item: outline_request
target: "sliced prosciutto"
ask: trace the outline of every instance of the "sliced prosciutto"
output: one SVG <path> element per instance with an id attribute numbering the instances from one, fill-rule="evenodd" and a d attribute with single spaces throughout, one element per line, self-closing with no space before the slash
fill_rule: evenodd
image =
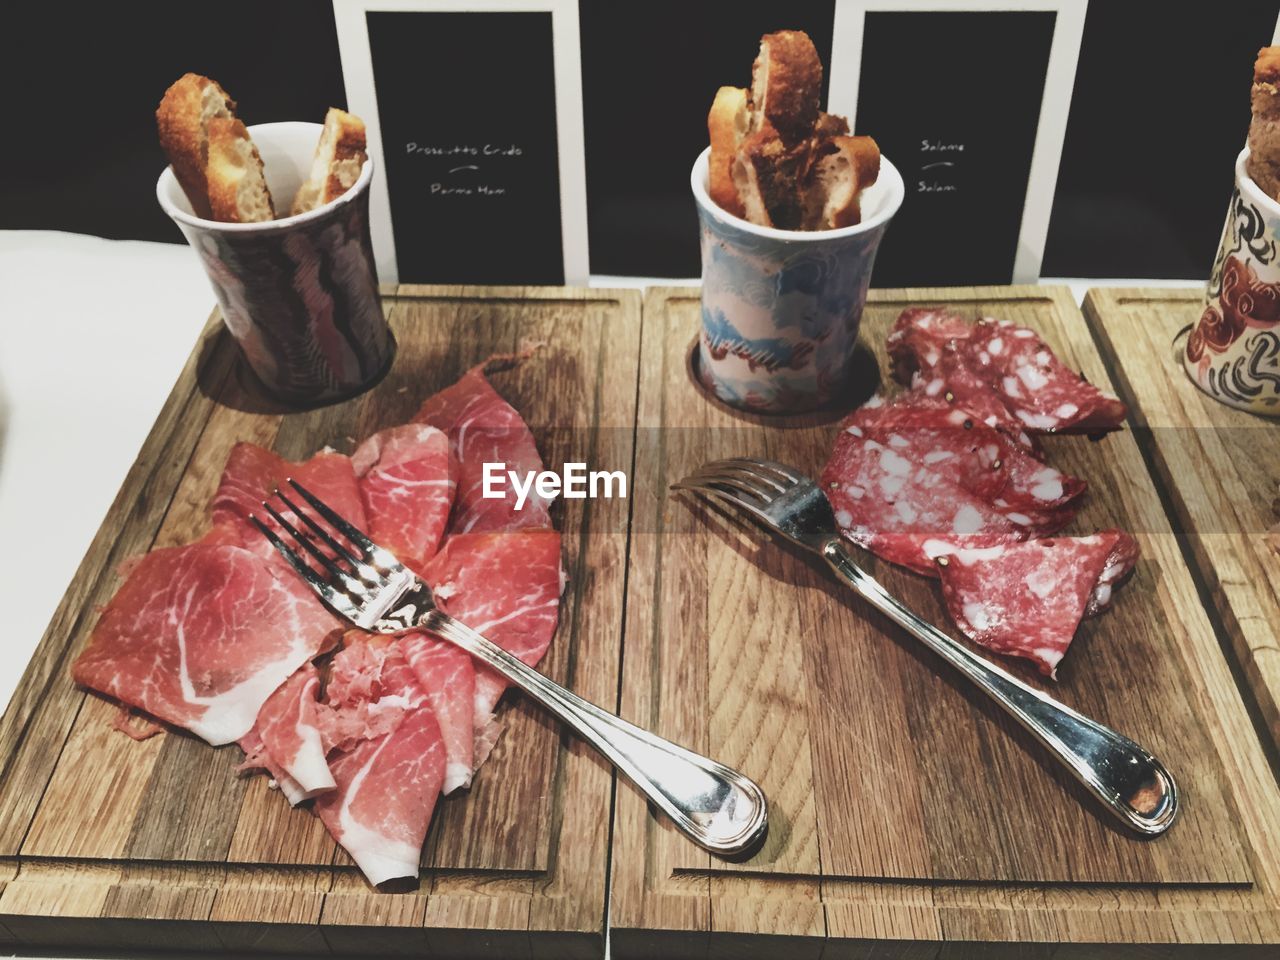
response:
<path id="1" fill-rule="evenodd" d="M 290 478 L 296 480 L 355 526 L 364 530 L 367 519 L 350 457 L 332 452 L 320 452 L 300 464 L 287 461 L 270 451 L 251 443 L 241 442 L 233 447 L 210 507 L 213 526 L 236 530 L 240 535 L 242 545 L 274 560 L 278 555 L 261 533 L 247 521 L 250 514 L 264 517 L 262 503 L 279 487 L 283 487 Z"/>
<path id="2" fill-rule="evenodd" d="M 315 810 L 333 837 L 343 846 L 374 885 L 395 878 L 416 876 L 422 845 L 445 774 L 446 750 L 434 713 L 403 653 L 399 638 L 353 631 L 344 634 L 344 647 L 333 659 L 327 693 L 331 715 L 344 735 L 330 754 L 329 763 L 337 787 L 316 797 Z"/>
<path id="3" fill-rule="evenodd" d="M 1138 545 L 1130 535 L 1115 529 L 1084 537 L 1065 537 L 995 545 L 978 549 L 939 547 L 938 565 L 944 599 L 951 617 L 968 637 L 997 653 L 1029 659 L 1047 676 L 1053 677 L 1084 615 L 1101 609 L 1109 601 L 1112 587 L 1131 570 L 1138 554 Z"/>
<path id="4" fill-rule="evenodd" d="M 559 532 L 548 529 L 511 532 L 455 535 L 447 540 L 444 548 L 422 571 L 441 609 L 480 633 L 528 665 L 535 667 L 545 653 L 557 625 L 559 600 L 563 588 Z M 473 717 L 475 732 L 483 732 L 497 703 L 508 684 L 506 679 L 477 663 Z"/>
<path id="5" fill-rule="evenodd" d="M 373 885 L 393 879 L 417 876 L 421 850 L 445 773 L 446 753 L 439 727 L 429 705 L 423 704 L 406 712 L 395 729 L 374 739 L 362 740 L 348 750 L 336 753 L 330 763 L 337 787 L 316 797 L 315 810 L 329 832 L 348 853 Z"/>
<path id="6" fill-rule="evenodd" d="M 1006 434 L 975 419 L 966 411 L 941 399 L 910 392 L 889 403 L 868 403 L 853 412 L 843 424 L 846 432 L 877 441 L 913 463 L 943 474 L 969 493 L 985 501 L 1014 522 L 1043 536 L 1061 529 L 1075 515 L 1070 503 L 1083 493 L 1087 485 L 1036 458 Z"/>
<path id="7" fill-rule="evenodd" d="M 425 692 L 441 730 L 447 757 L 445 776 L 442 791 L 446 793 L 470 785 L 476 764 L 476 733 L 474 717 L 476 710 L 476 667 L 471 657 L 453 644 L 425 634 L 408 634 L 401 639 L 400 646 L 421 688 Z"/>
<path id="8" fill-rule="evenodd" d="M 351 459 L 367 519 L 364 529 L 374 541 L 387 548 L 412 569 L 417 569 L 437 551 L 444 534 L 453 502 L 455 485 L 448 437 L 441 430 L 426 424 L 415 423 L 389 428 L 372 435 L 357 448 Z"/>
<path id="9" fill-rule="evenodd" d="M 309 799 L 313 795 L 307 791 L 272 759 L 255 727 L 237 742 L 246 757 L 237 768 L 237 772 L 265 771 L 271 782 L 286 798 L 291 806 L 296 806 Z"/>
<path id="10" fill-rule="evenodd" d="M 320 684 L 319 674 L 314 664 L 306 663 L 270 696 L 258 714 L 255 730 L 264 750 L 274 763 L 298 787 L 303 799 L 333 788 L 335 784 L 327 763 L 318 723 L 318 695 Z M 290 796 L 292 803 L 299 802 Z"/>
<path id="11" fill-rule="evenodd" d="M 862 435 L 856 424 L 841 431 L 822 475 L 822 487 L 832 505 L 839 528 L 845 536 L 885 560 L 930 576 L 937 576 L 936 566 L 924 545 L 931 539 L 944 539 L 971 546 L 986 545 L 1026 538 L 1029 524 L 1021 524 L 981 498 L 970 493 L 942 472 L 946 465 L 929 466 L 914 462 L 893 446 Z"/>
<path id="12" fill-rule="evenodd" d="M 395 729 L 408 711 L 415 709 L 426 700 L 405 657 L 398 638 L 349 629 L 343 636 L 344 646 L 331 660 L 324 702 L 317 710 L 317 722 L 325 750 L 348 750 L 361 741 L 379 737 Z"/>
<path id="13" fill-rule="evenodd" d="M 284 573 L 247 549 L 225 544 L 194 544 L 153 551 L 140 559 L 102 613 L 87 647 L 72 667 L 75 681 L 189 730 L 214 745 L 234 742 L 249 732 L 268 696 L 321 650 L 338 624 L 301 579 Z"/>
<path id="14" fill-rule="evenodd" d="M 472 369 L 453 385 L 429 398 L 415 417 L 415 421 L 432 425 L 448 435 L 458 468 L 457 490 L 449 527 L 450 532 L 461 533 L 550 527 L 548 504 L 531 489 L 521 509 L 516 508 L 517 496 L 509 483 L 504 484 L 505 498 L 487 498 L 483 497 L 484 463 L 502 464 L 522 478 L 544 468 L 531 432 L 518 412 L 495 391 L 485 376 L 485 364 Z"/>

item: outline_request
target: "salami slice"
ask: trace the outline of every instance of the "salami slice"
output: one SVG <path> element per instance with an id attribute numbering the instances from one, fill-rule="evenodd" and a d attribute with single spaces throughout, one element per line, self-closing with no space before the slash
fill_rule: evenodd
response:
<path id="1" fill-rule="evenodd" d="M 992 387 L 1030 433 L 1099 433 L 1120 429 L 1128 411 L 1122 401 L 1086 381 L 1060 361 L 1035 332 L 1006 320 L 982 319 L 962 347 L 970 364 Z"/>
<path id="2" fill-rule="evenodd" d="M 1026 538 L 1028 531 L 982 499 L 970 493 L 948 477 L 930 467 L 916 463 L 886 443 L 864 436 L 855 424 L 840 433 L 822 476 L 823 488 L 831 502 L 839 528 L 848 538 L 884 559 L 929 576 L 937 576 L 937 568 L 925 547 L 931 539 L 971 547 L 987 546 Z"/>
<path id="3" fill-rule="evenodd" d="M 903 311 L 886 341 L 897 379 L 933 396 L 945 396 L 984 422 L 1016 436 L 1020 433 L 1100 433 L 1120 428 L 1128 411 L 1118 398 L 1095 387 L 1064 365 L 1036 333 L 1011 321 L 986 318 L 973 323 L 940 308 L 913 308 Z"/>
<path id="4" fill-rule="evenodd" d="M 1030 659 L 1044 675 L 1056 678 L 1056 668 L 1068 648 L 1083 617 L 1098 604 L 1100 586 L 1109 600 L 1112 587 L 1131 569 L 1138 552 L 1136 541 L 1124 531 L 1108 530 L 1091 536 L 1046 539 L 993 545 L 976 549 L 934 544 L 944 599 L 952 619 L 970 639 L 998 653 Z"/>
<path id="5" fill-rule="evenodd" d="M 944 348 L 955 341 L 967 339 L 971 334 L 973 325 L 968 319 L 939 307 L 916 307 L 903 310 L 886 340 L 894 377 L 905 385 L 910 385 L 916 373 L 926 374 L 941 361 Z"/>
<path id="6" fill-rule="evenodd" d="M 888 403 L 867 404 L 852 413 L 843 425 L 846 430 L 861 430 L 863 435 L 888 447 L 915 463 L 943 474 L 969 493 L 990 504 L 1015 523 L 1041 536 L 1063 528 L 1075 514 L 1070 505 L 1085 489 L 1086 483 L 1040 461 L 1006 434 L 973 418 L 969 413 L 942 398 L 911 391 Z"/>
<path id="7" fill-rule="evenodd" d="M 966 356 L 956 344 L 951 343 L 941 349 L 938 361 L 926 370 L 917 371 L 912 380 L 912 390 L 930 398 L 939 399 L 968 413 L 975 421 L 1006 433 L 1026 449 L 1035 453 L 1036 449 L 1022 422 L 1005 404 L 1003 400 L 969 363 Z"/>

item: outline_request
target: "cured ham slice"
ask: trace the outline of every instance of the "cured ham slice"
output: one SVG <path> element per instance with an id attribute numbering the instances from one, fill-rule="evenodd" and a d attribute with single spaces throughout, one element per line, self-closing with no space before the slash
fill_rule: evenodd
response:
<path id="1" fill-rule="evenodd" d="M 1011 520 L 1041 536 L 1065 527 L 1075 513 L 1068 505 L 1085 491 L 1086 484 L 1037 459 L 1006 434 L 975 419 L 966 411 L 942 399 L 910 392 L 891 403 L 867 404 L 855 411 L 844 421 L 845 432 L 877 441 L 913 463 L 945 475 L 970 494 L 990 504 Z"/>
<path id="2" fill-rule="evenodd" d="M 471 657 L 453 644 L 425 634 L 409 634 L 400 639 L 401 648 L 420 686 L 426 694 L 440 728 L 446 751 L 447 762 L 442 791 L 446 794 L 470 784 L 476 765 L 476 732 L 474 721 L 476 698 L 476 669 Z"/>
<path id="3" fill-rule="evenodd" d="M 422 845 L 445 774 L 446 748 L 431 706 L 404 655 L 399 638 L 348 631 L 344 638 L 346 646 L 333 659 L 328 687 L 329 705 L 337 727 L 346 734 L 329 758 L 337 788 L 319 795 L 314 808 L 331 834 L 347 851 L 374 885 L 394 878 L 416 876 Z"/>
<path id="4" fill-rule="evenodd" d="M 444 548 L 422 571 L 441 609 L 480 633 L 528 665 L 535 666 L 545 653 L 557 625 L 559 599 L 563 588 L 559 532 L 548 529 L 505 533 L 457 534 L 447 540 Z M 475 680 L 474 731 L 483 732 L 497 703 L 508 684 L 504 678 L 477 663 Z"/>
<path id="5" fill-rule="evenodd" d="M 939 539 L 969 546 L 982 546 L 1025 538 L 1029 534 L 1026 526 L 963 488 L 935 468 L 916 463 L 890 445 L 865 437 L 856 425 L 841 431 L 822 477 L 822 487 L 831 502 L 839 528 L 850 539 L 884 559 L 929 576 L 938 575 L 934 559 L 926 549 L 926 541 Z"/>
<path id="6" fill-rule="evenodd" d="M 344 635 L 344 647 L 332 658 L 326 692 L 326 702 L 318 708 L 317 723 L 326 750 L 346 750 L 363 740 L 374 739 L 396 729 L 407 711 L 418 708 L 426 699 L 403 653 L 399 640 L 388 635 L 369 634 L 359 630 L 349 630 Z"/>
<path id="7" fill-rule="evenodd" d="M 979 549 L 955 549 L 938 560 L 943 595 L 952 619 L 969 638 L 995 652 L 1030 659 L 1042 673 L 1053 678 L 1083 616 L 1102 607 L 1101 598 L 1109 600 L 1112 586 L 1130 572 L 1138 554 L 1138 545 L 1129 534 L 1113 529 L 1089 536 L 1047 539 L 995 545 Z"/>
<path id="8" fill-rule="evenodd" d="M 350 457 L 332 452 L 321 452 L 301 463 L 287 461 L 270 451 L 251 443 L 241 442 L 233 447 L 210 507 L 214 527 L 237 531 L 243 546 L 275 561 L 279 554 L 248 520 L 250 514 L 263 515 L 262 502 L 290 478 L 295 479 L 358 528 L 365 529 L 366 516 Z"/>
<path id="9" fill-rule="evenodd" d="M 337 753 L 330 762 L 337 787 L 315 798 L 315 811 L 333 837 L 351 856 L 370 882 L 376 885 L 392 879 L 417 876 L 422 847 L 444 776 L 447 753 L 431 707 L 425 703 L 405 713 L 397 728 L 374 739 L 362 740 L 349 750 Z"/>
<path id="10" fill-rule="evenodd" d="M 307 662 L 267 699 L 258 715 L 255 729 L 264 749 L 275 765 L 295 783 L 304 798 L 332 788 L 335 784 L 327 763 L 318 725 L 317 698 L 320 682 L 319 673 L 313 664 Z"/>
<path id="11" fill-rule="evenodd" d="M 416 423 L 389 428 L 372 435 L 357 448 L 351 461 L 356 475 L 368 525 L 363 527 L 374 541 L 392 551 L 403 562 L 415 570 L 436 553 L 444 534 L 453 502 L 455 485 L 448 438 L 442 431 L 429 425 Z"/>
<path id="12" fill-rule="evenodd" d="M 255 728 L 237 742 L 245 755 L 245 759 L 237 768 L 238 772 L 261 770 L 266 772 L 272 785 L 278 788 L 292 806 L 297 806 L 312 796 L 272 759 Z"/>
<path id="13" fill-rule="evenodd" d="M 521 477 L 544 469 L 533 436 L 519 413 L 496 392 L 488 381 L 482 364 L 472 369 L 453 385 L 429 398 L 415 417 L 415 421 L 429 424 L 447 433 L 458 468 L 457 490 L 449 527 L 450 532 L 461 533 L 550 527 L 548 503 L 531 490 L 521 510 L 516 508 L 516 495 L 509 484 L 505 485 L 507 496 L 502 498 L 483 498 L 484 463 L 500 463 Z"/>
<path id="14" fill-rule="evenodd" d="M 235 742 L 252 728 L 265 700 L 300 667 L 318 653 L 338 624 L 304 583 L 296 577 L 286 575 L 251 551 L 227 544 L 196 544 L 153 551 L 140 559 L 103 612 L 88 645 L 72 667 L 75 681 L 189 730 L 214 745 Z"/>

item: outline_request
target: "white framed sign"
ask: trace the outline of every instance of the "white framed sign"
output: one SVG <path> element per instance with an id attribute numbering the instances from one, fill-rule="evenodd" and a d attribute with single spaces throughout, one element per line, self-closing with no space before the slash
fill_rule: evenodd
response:
<path id="1" fill-rule="evenodd" d="M 1087 0 L 836 0 L 828 110 L 850 118 L 856 132 L 873 135 L 907 180 L 907 198 L 887 237 L 876 272 L 881 285 L 1036 282 L 1039 277 L 1082 38 Z M 907 231 L 915 236 L 909 250 L 900 237 Z"/>
<path id="2" fill-rule="evenodd" d="M 382 282 L 584 285 L 589 279 L 580 43 L 577 0 L 332 0 L 349 110 L 365 120 L 375 171 L 371 195 L 372 243 Z"/>

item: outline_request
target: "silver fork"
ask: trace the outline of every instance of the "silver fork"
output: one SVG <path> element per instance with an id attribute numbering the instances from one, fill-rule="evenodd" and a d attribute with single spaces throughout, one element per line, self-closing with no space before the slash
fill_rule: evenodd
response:
<path id="1" fill-rule="evenodd" d="M 714 497 L 738 507 L 761 524 L 821 556 L 838 577 L 889 618 L 953 665 L 1027 729 L 1127 826 L 1144 835 L 1155 836 L 1169 829 L 1179 809 L 1176 783 L 1160 761 L 1137 743 L 1025 684 L 998 665 L 974 653 L 912 612 L 855 563 L 845 541 L 839 534 L 830 503 L 817 484 L 793 468 L 773 461 L 745 458 L 710 462 L 672 487 Z"/>
<path id="2" fill-rule="evenodd" d="M 746 853 L 764 838 L 767 828 L 766 798 L 758 785 L 741 773 L 666 740 L 597 707 L 543 676 L 474 630 L 436 608 L 430 586 L 410 571 L 389 551 L 374 542 L 295 481 L 287 481 L 307 505 L 348 542 L 344 544 L 304 508 L 279 489 L 274 493 L 310 533 L 306 535 L 268 501 L 263 504 L 283 533 L 316 561 L 314 566 L 255 515 L 250 519 L 326 604 L 362 630 L 391 634 L 421 629 L 449 641 L 512 681 L 599 751 L 621 771 L 696 844 L 725 857 Z"/>

